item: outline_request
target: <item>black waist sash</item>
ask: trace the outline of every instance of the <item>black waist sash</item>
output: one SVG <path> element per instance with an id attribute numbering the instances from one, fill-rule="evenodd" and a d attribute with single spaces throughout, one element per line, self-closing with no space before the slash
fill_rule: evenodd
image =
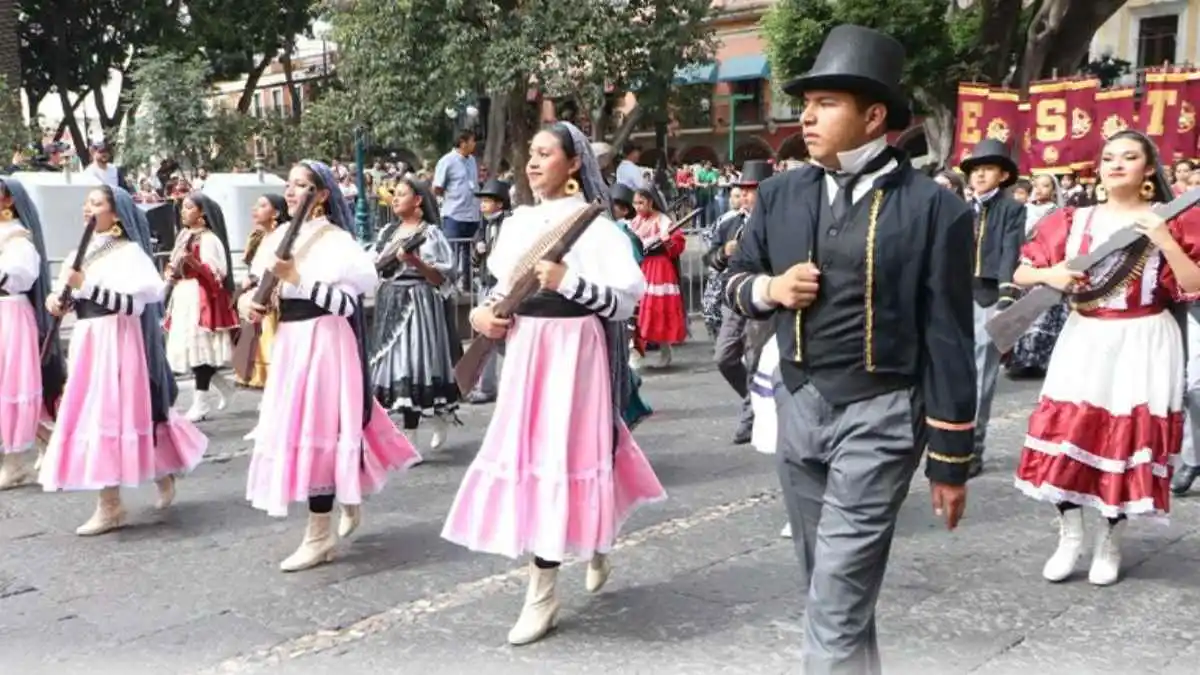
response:
<path id="1" fill-rule="evenodd" d="M 78 320 L 82 320 L 115 315 L 116 311 L 88 299 L 80 299 L 74 301 L 74 309 Z"/>
<path id="2" fill-rule="evenodd" d="M 281 298 L 279 304 L 279 322 L 295 322 L 309 320 L 332 314 L 327 310 L 308 299 L 297 299 Z"/>
<path id="3" fill-rule="evenodd" d="M 542 290 L 532 295 L 519 304 L 513 313 L 519 316 L 550 318 L 576 318 L 588 316 L 594 314 L 590 309 L 563 296 L 559 292 Z"/>

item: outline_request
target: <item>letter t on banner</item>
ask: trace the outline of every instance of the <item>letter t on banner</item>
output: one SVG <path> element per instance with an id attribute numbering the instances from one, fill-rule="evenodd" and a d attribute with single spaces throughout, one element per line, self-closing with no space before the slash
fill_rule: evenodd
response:
<path id="1" fill-rule="evenodd" d="M 1172 72 L 1168 69 L 1158 69 L 1147 72 L 1145 93 L 1139 112 L 1139 124 L 1144 132 L 1158 147 L 1160 156 L 1165 163 L 1171 163 L 1177 152 L 1185 157 L 1191 154 L 1193 147 L 1181 147 L 1187 144 L 1181 142 L 1180 127 L 1180 111 L 1188 74 L 1177 72 Z"/>

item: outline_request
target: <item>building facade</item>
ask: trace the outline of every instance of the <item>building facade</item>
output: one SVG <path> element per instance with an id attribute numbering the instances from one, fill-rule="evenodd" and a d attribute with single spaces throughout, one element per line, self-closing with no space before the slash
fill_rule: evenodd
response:
<path id="1" fill-rule="evenodd" d="M 1092 42 L 1090 57 L 1094 59 L 1107 55 L 1130 62 L 1135 70 L 1171 64 L 1176 65 L 1200 65 L 1200 0 L 1129 0 L 1097 32 Z"/>
<path id="2" fill-rule="evenodd" d="M 739 166 L 748 159 L 804 159 L 807 155 L 802 136 L 799 102 L 779 91 L 781 83 L 773 80 L 766 53 L 765 37 L 759 24 L 774 0 L 713 0 L 719 12 L 714 22 L 718 46 L 713 64 L 683 69 L 677 73 L 676 81 L 683 86 L 699 88 L 699 110 L 680 111 L 669 128 L 667 153 L 673 163 L 693 163 L 708 160 L 715 164 L 731 161 Z M 916 120 L 910 129 L 893 135 L 893 140 L 918 158 L 927 152 L 921 120 Z M 632 140 L 645 146 L 653 144 L 653 130 L 646 129 L 634 134 Z M 642 164 L 650 164 L 657 160 L 656 150 L 643 156 Z M 631 108 L 633 98 L 625 105 Z"/>

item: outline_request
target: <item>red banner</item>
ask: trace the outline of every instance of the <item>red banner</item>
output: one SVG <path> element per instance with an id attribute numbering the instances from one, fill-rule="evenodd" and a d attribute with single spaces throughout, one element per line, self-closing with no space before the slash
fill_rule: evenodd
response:
<path id="1" fill-rule="evenodd" d="M 1030 135 L 1027 170 L 1031 172 L 1053 172 L 1058 173 L 1089 168 L 1093 164 L 1100 140 L 1099 131 L 1094 121 L 1095 97 L 1099 88 L 1098 79 L 1047 82 L 1030 86 L 1029 119 Z"/>
<path id="2" fill-rule="evenodd" d="M 1147 71 L 1145 92 L 1142 99 L 1138 117 L 1141 130 L 1155 142 L 1164 161 L 1168 161 L 1176 156 L 1183 157 L 1195 154 L 1195 135 L 1191 131 L 1182 133 L 1180 114 L 1183 107 L 1189 73 L 1164 70 Z M 1194 108 L 1191 117 L 1194 125 Z"/>
<path id="3" fill-rule="evenodd" d="M 989 88 L 983 85 L 969 84 L 959 84 L 958 99 L 957 121 L 952 164 L 955 166 L 969 155 L 972 148 L 983 139 L 984 125 L 983 120 Z"/>

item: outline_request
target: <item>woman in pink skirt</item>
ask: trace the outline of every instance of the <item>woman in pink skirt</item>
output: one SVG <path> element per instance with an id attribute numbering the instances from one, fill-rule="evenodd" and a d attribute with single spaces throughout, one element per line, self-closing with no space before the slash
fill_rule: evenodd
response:
<path id="1" fill-rule="evenodd" d="M 532 553 L 525 606 L 507 638 L 514 646 L 537 641 L 556 625 L 559 607 L 556 586 L 559 564 L 569 555 L 589 559 L 585 588 L 598 593 L 611 570 L 607 556 L 622 525 L 638 505 L 665 499 L 664 490 L 620 417 L 628 392 L 627 335 L 624 328 L 645 288 L 645 281 L 622 229 L 603 214 L 590 225 L 560 264 L 533 260 L 527 255 L 545 235 L 593 201 L 608 196 L 587 138 L 574 126 L 561 121 L 534 136 L 527 172 L 531 186 L 543 200 L 537 206 L 518 208 L 507 221 L 487 263 L 498 284 L 486 303 L 471 313 L 472 327 L 488 337 L 507 340 L 496 408 L 479 453 L 466 474 L 444 528 L 442 537 L 471 549 L 511 557 Z M 535 269 L 542 289 L 519 305 L 512 320 L 498 319 L 490 309 L 528 269 Z"/>
<path id="2" fill-rule="evenodd" d="M 281 281 L 276 291 L 278 319 L 249 472 L 247 498 L 254 507 L 283 518 L 292 502 L 308 502 L 308 526 L 299 548 L 279 566 L 285 572 L 304 570 L 331 560 L 338 539 L 348 537 L 361 524 L 363 496 L 381 490 L 390 471 L 406 469 L 421 458 L 367 390 L 362 297 L 378 283 L 373 257 L 359 245 L 350 231 L 353 216 L 328 166 L 310 160 L 292 168 L 285 196 L 293 220 L 265 236 L 250 267 L 253 281 L 270 269 Z M 242 313 L 255 322 L 274 309 L 254 304 L 251 291 L 240 300 Z M 287 230 L 302 227 L 288 261 L 274 256 Z M 317 191 L 316 205 L 303 223 L 299 212 L 309 191 Z M 334 501 L 343 505 L 337 533 L 331 529 Z"/>
<path id="3" fill-rule="evenodd" d="M 175 476 L 189 471 L 201 462 L 208 441 L 192 424 L 172 410 L 178 391 L 164 352 L 162 296 L 165 284 L 152 259 L 147 219 L 126 191 L 105 186 L 92 190 L 84 205 L 85 218 L 95 218 L 95 232 L 79 272 L 65 265 L 60 283 L 72 288 L 70 306 L 59 306 L 57 291 L 47 300 L 47 309 L 58 317 L 71 310 L 77 314 L 69 349 L 68 378 L 38 480 L 46 490 L 99 490 L 99 503 L 93 516 L 76 531 L 80 535 L 98 535 L 123 526 L 126 517 L 119 490 L 154 480 L 159 490 L 158 508 L 167 508 L 175 497 Z"/>
<path id="4" fill-rule="evenodd" d="M 0 344 L 3 348 L 0 352 L 0 491 L 31 483 L 36 474 L 28 455 L 37 440 L 42 421 L 54 407 L 62 391 L 65 373 L 61 346 L 44 302 L 49 293 L 50 279 L 39 214 L 21 184 L 13 178 L 0 178 Z M 41 360 L 39 351 L 44 338 L 51 330 L 50 350 L 45 360 Z"/>

